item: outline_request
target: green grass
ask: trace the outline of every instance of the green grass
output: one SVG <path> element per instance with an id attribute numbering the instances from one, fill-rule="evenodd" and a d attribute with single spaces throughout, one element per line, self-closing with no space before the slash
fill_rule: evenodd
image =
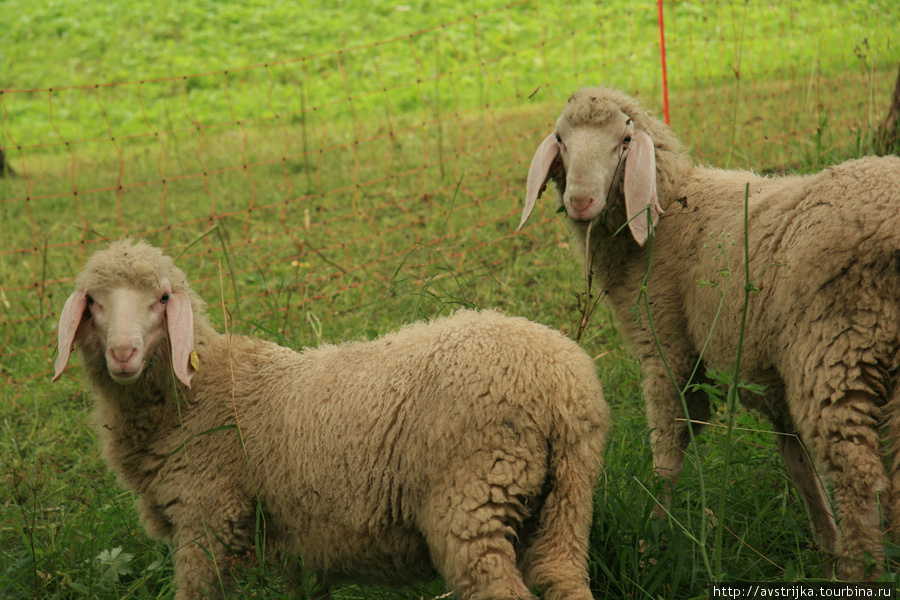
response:
<path id="1" fill-rule="evenodd" d="M 636 94 L 661 114 L 656 14 L 654 2 L 548 3 L 364 4 L 348 1 L 308 9 L 294 4 L 186 2 L 170 7 L 148 2 L 81 3 L 5 1 L 0 32 L 0 143 L 18 176 L 0 179 L 0 598 L 152 598 L 172 596 L 172 552 L 144 536 L 132 502 L 103 466 L 89 422 L 92 401 L 75 360 L 63 382 L 51 385 L 56 317 L 86 256 L 112 238 L 135 234 L 167 248 L 187 271 L 218 325 L 295 347 L 374 337 L 407 322 L 453 311 L 458 306 L 500 307 L 575 335 L 580 319 L 581 269 L 550 201 L 540 205 L 525 234 L 515 235 L 530 155 L 576 86 L 609 83 Z M 862 2 L 679 2 L 666 4 L 672 125 L 698 160 L 728 167 L 807 171 L 870 151 L 871 132 L 882 117 L 900 53 L 894 38 L 900 23 L 896 2 L 873 0 Z M 821 575 L 825 554 L 813 547 L 801 501 L 790 486 L 765 422 L 739 408 L 729 437 L 725 409 L 718 410 L 684 471 L 668 522 L 649 520 L 656 491 L 636 363 L 627 352 L 606 309 L 601 306 L 580 342 L 596 361 L 615 418 L 602 485 L 597 490 L 590 568 L 597 597 L 704 599 L 709 578 L 701 554 L 714 555 L 717 572 L 731 580 L 788 581 Z M 247 597 L 282 598 L 278 570 L 250 563 L 241 580 Z M 353 586 L 340 591 L 345 598 L 434 597 L 444 592 L 439 582 L 402 591 Z M 699 498 L 701 474 L 710 497 Z"/>
<path id="2" fill-rule="evenodd" d="M 188 130 L 222 120 L 265 123 L 276 118 L 291 122 L 302 119 L 311 105 L 343 121 L 351 114 L 362 121 L 425 111 L 432 119 L 448 111 L 469 112 L 490 104 L 504 106 L 543 87 L 536 99 L 560 103 L 569 89 L 583 82 L 601 81 L 659 96 L 658 29 L 655 2 L 545 3 L 535 1 L 455 3 L 437 9 L 428 2 L 380 3 L 362 10 L 352 1 L 323 2 L 313 10 L 298 4 L 191 2 L 163 8 L 152 2 L 124 1 L 87 9 L 77 0 L 38 3 L 6 0 L 6 25 L 0 33 L 1 90 L 2 147 L 61 146 L 74 140 L 152 136 L 157 130 Z M 713 2 L 679 2 L 669 9 L 669 76 L 673 88 L 692 89 L 726 86 L 736 81 L 799 81 L 808 89 L 812 80 L 858 70 L 858 60 L 875 70 L 888 66 L 878 62 L 897 53 L 894 31 L 896 8 L 889 0 L 763 3 Z"/>

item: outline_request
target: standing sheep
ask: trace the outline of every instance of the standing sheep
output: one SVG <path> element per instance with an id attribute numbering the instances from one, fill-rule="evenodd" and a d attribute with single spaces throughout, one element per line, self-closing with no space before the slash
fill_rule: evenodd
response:
<path id="1" fill-rule="evenodd" d="M 176 599 L 220 598 L 232 579 L 223 557 L 247 552 L 254 543 L 259 514 L 263 516 L 265 541 L 275 550 L 318 572 L 325 585 L 343 581 L 402 583 L 440 573 L 457 596 L 466 599 L 533 599 L 523 580 L 543 589 L 547 599 L 590 599 L 586 566 L 593 491 L 598 480 L 609 417 L 592 361 L 574 342 L 543 326 L 491 312 L 460 311 L 454 316 L 408 327 L 374 341 L 294 351 L 254 338 L 219 334 L 209 325 L 204 303 L 189 286 L 184 273 L 156 247 L 125 240 L 91 256 L 61 314 L 55 380 L 63 374 L 74 342 L 96 395 L 94 421 L 106 461 L 125 486 L 137 493 L 143 524 L 150 535 L 167 541 L 175 551 Z M 288 561 L 288 576 L 296 579 L 300 563 Z"/>
<path id="2" fill-rule="evenodd" d="M 747 172 L 695 167 L 670 129 L 628 96 L 605 87 L 579 90 L 569 100 L 552 133 L 539 145 L 529 171 L 522 229 L 549 179 L 556 183 L 568 226 L 596 281 L 607 294 L 623 334 L 640 361 L 644 377 L 643 392 L 654 445 L 654 467 L 674 488 L 690 438 L 681 399 L 667 371 L 668 366 L 680 389 L 703 378 L 703 366 L 723 370 L 735 364 L 743 303 L 743 285 L 728 286 L 720 272 L 743 273 L 744 189 L 749 184 L 749 265 L 758 293 L 751 295 L 743 350 L 741 379 L 767 385 L 765 396 L 744 395 L 741 402 L 764 413 L 772 422 L 787 470 L 803 498 L 820 542 L 839 556 L 837 575 L 850 579 L 864 577 L 867 553 L 877 564 L 884 560 L 882 516 L 888 524 L 900 524 L 900 457 L 886 463 L 880 436 L 888 438 L 890 455 L 900 446 L 900 386 L 896 385 L 900 343 L 900 158 L 864 158 L 834 166 L 814 175 L 770 178 Z M 687 392 L 690 419 L 704 421 L 709 415 L 708 399 L 700 392 Z M 646 275 L 647 298 L 658 345 L 645 310 L 637 319 L 631 310 L 640 302 Z M 832 513 L 819 473 L 831 484 L 835 517 Z M 655 226 L 651 269 L 645 244 Z M 713 329 L 721 298 L 723 308 Z"/>

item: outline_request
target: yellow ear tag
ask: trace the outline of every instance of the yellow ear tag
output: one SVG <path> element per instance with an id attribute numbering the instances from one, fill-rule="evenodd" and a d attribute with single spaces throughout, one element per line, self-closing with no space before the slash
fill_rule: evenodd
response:
<path id="1" fill-rule="evenodd" d="M 195 371 L 199 371 L 200 367 L 200 362 L 199 357 L 196 351 L 192 350 L 189 358 L 190 364 L 194 369 Z"/>

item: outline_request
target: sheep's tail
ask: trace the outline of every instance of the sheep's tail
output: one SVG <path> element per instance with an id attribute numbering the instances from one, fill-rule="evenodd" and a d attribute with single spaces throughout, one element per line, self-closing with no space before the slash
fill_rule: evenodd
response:
<path id="1" fill-rule="evenodd" d="M 545 497 L 537 515 L 537 529 L 523 557 L 523 569 L 526 580 L 542 590 L 547 600 L 575 599 L 584 600 L 591 598 L 587 569 L 589 540 L 593 511 L 593 496 L 600 475 L 608 412 L 607 408 L 601 401 L 590 418 L 578 421 L 578 431 L 570 426 L 563 429 L 563 435 L 552 437 L 550 443 Z"/>

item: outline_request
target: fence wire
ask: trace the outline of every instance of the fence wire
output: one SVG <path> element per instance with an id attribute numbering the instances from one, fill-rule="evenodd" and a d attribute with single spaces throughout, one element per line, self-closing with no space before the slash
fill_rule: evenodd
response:
<path id="1" fill-rule="evenodd" d="M 221 297 L 232 318 L 281 331 L 277 323 L 319 321 L 377 307 L 401 280 L 420 285 L 433 277 L 498 271 L 553 240 L 565 239 L 550 202 L 541 207 L 526 235 L 515 235 L 527 171 L 535 146 L 549 131 L 568 95 L 580 85 L 618 86 L 661 114 L 660 46 L 656 3 L 569 3 L 523 0 L 383 41 L 225 70 L 135 81 L 87 83 L 79 86 L 0 90 L 0 148 L 11 171 L 0 179 L 0 322 L 0 366 L 5 397 L 15 402 L 28 382 L 43 381 L 51 374 L 58 314 L 86 257 L 113 239 L 135 235 L 167 248 L 209 302 Z M 895 39 L 900 13 L 897 2 L 701 0 L 665 2 L 668 79 L 672 126 L 699 162 L 771 172 L 821 166 L 849 152 L 866 153 L 867 133 L 883 118 L 900 55 Z M 541 15 L 540 25 L 524 27 L 520 18 L 526 12 Z"/>

